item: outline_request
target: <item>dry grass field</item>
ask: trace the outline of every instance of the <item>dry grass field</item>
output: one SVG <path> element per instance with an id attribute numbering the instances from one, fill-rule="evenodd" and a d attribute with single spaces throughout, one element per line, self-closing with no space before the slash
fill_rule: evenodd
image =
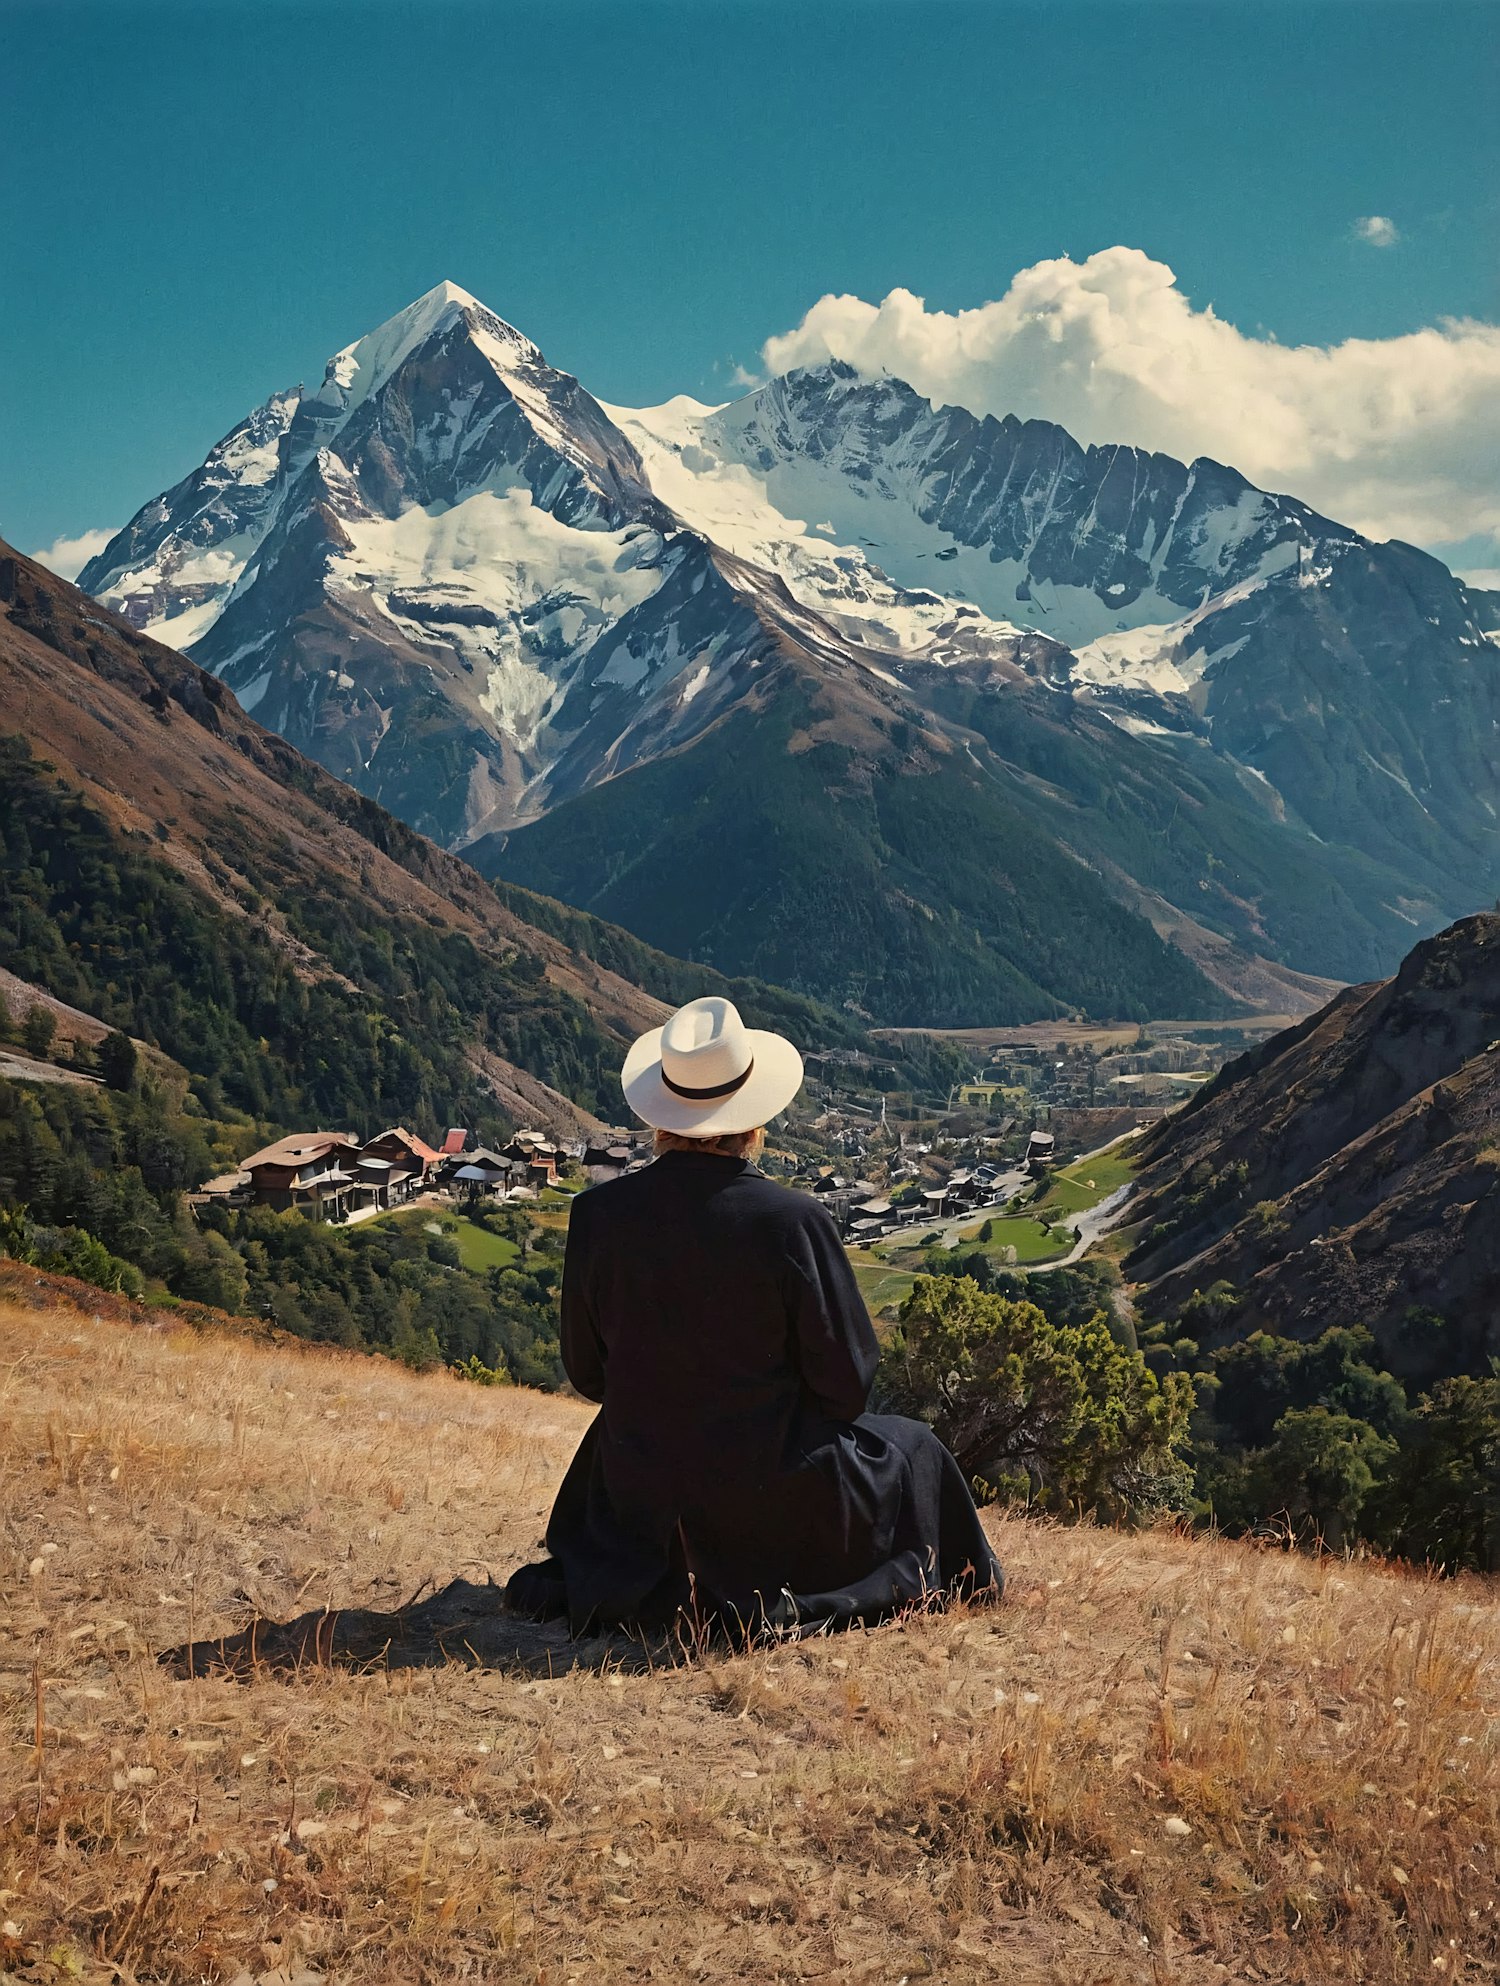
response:
<path id="1" fill-rule="evenodd" d="M 536 1545 L 551 1491 L 587 1413 L 570 1401 L 420 1377 L 381 1362 L 206 1333 L 177 1333 L 10 1301 L 0 1324 L 0 1978 L 31 1982 L 466 1981 L 941 1981 L 1100 1986 L 1216 1981 L 1492 1981 L 1500 1970 L 1500 1608 L 1494 1587 L 1221 1543 L 998 1520 L 993 1529 L 1012 1584 L 999 1609 L 653 1669 L 615 1662 L 542 1675 L 473 1665 L 261 1668 L 248 1679 L 175 1680 L 154 1658 L 171 1645 L 316 1607 L 395 1607 L 429 1583 L 503 1575 Z"/>

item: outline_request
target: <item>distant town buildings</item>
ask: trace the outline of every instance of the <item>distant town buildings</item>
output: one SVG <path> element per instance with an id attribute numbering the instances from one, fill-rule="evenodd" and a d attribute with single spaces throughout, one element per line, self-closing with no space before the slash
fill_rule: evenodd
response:
<path id="1" fill-rule="evenodd" d="M 399 1125 L 363 1142 L 348 1132 L 315 1131 L 290 1135 L 247 1157 L 238 1169 L 210 1180 L 188 1198 L 191 1205 L 262 1206 L 300 1212 L 313 1219 L 339 1222 L 398 1207 L 426 1190 L 445 1189 L 463 1198 L 532 1198 L 556 1183 L 569 1160 L 581 1156 L 583 1148 L 565 1148 L 540 1131 L 524 1128 L 499 1152 L 474 1144 L 466 1128 L 450 1128 L 437 1149 Z"/>

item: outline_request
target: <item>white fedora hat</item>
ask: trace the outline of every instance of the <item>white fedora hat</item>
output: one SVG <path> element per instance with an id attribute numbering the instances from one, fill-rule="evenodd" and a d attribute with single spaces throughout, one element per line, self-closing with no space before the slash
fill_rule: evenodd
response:
<path id="1" fill-rule="evenodd" d="M 631 1047 L 620 1075 L 628 1106 L 650 1126 L 690 1137 L 710 1138 L 754 1130 L 786 1108 L 803 1083 L 803 1061 L 794 1045 L 775 1033 L 746 1028 L 735 1005 L 720 996 L 709 996 L 692 1001 L 675 1012 L 662 1027 L 644 1034 Z"/>

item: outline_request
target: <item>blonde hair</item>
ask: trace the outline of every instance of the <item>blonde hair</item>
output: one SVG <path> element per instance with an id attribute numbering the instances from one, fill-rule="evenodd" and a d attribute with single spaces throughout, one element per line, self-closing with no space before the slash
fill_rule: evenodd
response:
<path id="1" fill-rule="evenodd" d="M 723 1134 L 716 1137 L 696 1138 L 658 1128 L 654 1130 L 653 1139 L 655 1156 L 670 1151 L 680 1151 L 754 1160 L 760 1156 L 765 1146 L 765 1131 L 763 1126 L 749 1131 Z"/>

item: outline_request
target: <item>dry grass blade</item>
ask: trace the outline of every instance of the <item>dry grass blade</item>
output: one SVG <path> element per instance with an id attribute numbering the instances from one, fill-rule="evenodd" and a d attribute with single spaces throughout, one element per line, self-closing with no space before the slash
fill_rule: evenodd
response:
<path id="1" fill-rule="evenodd" d="M 1500 1977 L 1500 1611 L 1494 1586 L 1162 1534 L 1135 1536 L 1001 1520 L 993 1526 L 1012 1590 L 1003 1608 L 745 1654 L 576 1647 L 497 1615 L 491 1583 L 536 1549 L 549 1498 L 588 1412 L 564 1399 L 478 1388 L 359 1357 L 14 1308 L 0 1311 L 0 1364 L 10 1387 L 0 1439 L 0 1977 L 173 1985 L 309 1975 L 339 1982 L 891 1981 L 1127 1986 L 1181 1982 L 1488 1982 Z M 155 1659 L 197 1629 L 196 1680 L 173 1677 Z"/>

